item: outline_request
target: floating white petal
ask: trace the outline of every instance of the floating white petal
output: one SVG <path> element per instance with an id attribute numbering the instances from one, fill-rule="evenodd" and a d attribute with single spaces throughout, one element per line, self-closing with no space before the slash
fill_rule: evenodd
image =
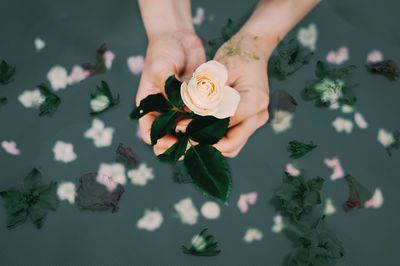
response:
<path id="1" fill-rule="evenodd" d="M 204 203 L 201 208 L 201 212 L 204 217 L 208 219 L 215 219 L 219 218 L 220 214 L 220 208 L 218 204 L 212 201 L 208 201 Z"/>
<path id="2" fill-rule="evenodd" d="M 145 186 L 149 180 L 150 180 L 154 179 L 153 168 L 149 167 L 144 163 L 141 163 L 137 169 L 133 169 L 129 170 L 127 174 L 130 179 L 132 183 L 132 184 L 140 186 Z"/>
<path id="3" fill-rule="evenodd" d="M 250 243 L 254 241 L 258 241 L 262 240 L 263 236 L 263 232 L 260 230 L 256 228 L 248 228 L 246 231 L 244 236 L 243 239 L 245 242 Z"/>
<path id="4" fill-rule="evenodd" d="M 197 221 L 199 214 L 194 205 L 191 198 L 184 198 L 174 205 L 174 207 L 178 214 L 181 220 L 181 222 L 189 225 L 193 225 L 197 223 Z"/>
<path id="5" fill-rule="evenodd" d="M 72 182 L 63 182 L 58 186 L 57 190 L 57 194 L 60 200 L 66 200 L 71 204 L 73 204 L 75 202 L 76 192 L 76 188 L 74 183 Z"/>
<path id="6" fill-rule="evenodd" d="M 157 210 L 151 210 L 147 209 L 144 213 L 143 217 L 138 220 L 137 223 L 137 228 L 149 231 L 153 231 L 159 228 L 161 225 L 163 221 L 163 217 L 161 212 Z"/>
<path id="7" fill-rule="evenodd" d="M 54 158 L 57 161 L 68 163 L 73 161 L 76 160 L 77 156 L 74 151 L 73 145 L 71 143 L 67 143 L 62 141 L 57 141 L 54 146 L 53 148 Z"/>

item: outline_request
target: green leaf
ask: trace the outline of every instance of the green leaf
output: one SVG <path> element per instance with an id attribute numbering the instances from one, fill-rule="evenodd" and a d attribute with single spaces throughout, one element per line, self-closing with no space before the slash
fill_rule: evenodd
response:
<path id="1" fill-rule="evenodd" d="M 140 102 L 139 106 L 137 107 L 131 112 L 130 117 L 132 119 L 138 119 L 150 112 L 154 111 L 162 113 L 167 111 L 173 107 L 170 104 L 161 93 L 157 94 L 153 94 L 148 96 Z"/>
<path id="2" fill-rule="evenodd" d="M 364 206 L 365 202 L 372 198 L 373 195 L 372 192 L 359 182 L 358 182 L 356 178 L 348 174 L 345 177 L 346 182 L 349 188 L 349 195 L 346 204 L 347 209 L 352 209 L 356 207 L 360 208 L 364 208 Z"/>
<path id="3" fill-rule="evenodd" d="M 303 157 L 306 154 L 317 147 L 317 145 L 314 145 L 311 141 L 310 144 L 302 143 L 298 141 L 294 140 L 289 142 L 287 149 L 290 155 L 290 158 L 295 159 Z"/>
<path id="4" fill-rule="evenodd" d="M 29 210 L 29 216 L 31 220 L 35 225 L 38 229 L 42 228 L 44 222 L 47 216 L 47 211 L 46 211 L 42 209 L 38 206 L 32 206 Z"/>
<path id="5" fill-rule="evenodd" d="M 175 112 L 169 111 L 171 112 L 164 113 L 157 116 L 153 123 L 151 127 L 151 140 L 153 146 L 157 143 L 157 140 L 174 131 L 174 130 L 176 126 L 176 121 L 177 113 Z"/>
<path id="6" fill-rule="evenodd" d="M 318 78 L 322 79 L 329 75 L 330 71 L 330 70 L 329 66 L 325 63 L 319 60 L 316 64 L 315 75 Z"/>
<path id="7" fill-rule="evenodd" d="M 188 142 L 188 138 L 186 135 L 182 134 L 182 136 L 178 137 L 178 139 L 176 143 L 175 143 L 162 154 L 158 155 L 158 158 L 162 161 L 170 162 L 174 162 L 178 161 L 181 156 L 185 153 L 187 146 Z"/>
<path id="8" fill-rule="evenodd" d="M 0 64 L 0 84 L 5 85 L 11 83 L 13 80 L 13 76 L 14 78 L 16 68 L 10 65 L 4 60 L 2 60 L 2 61 Z"/>
<path id="9" fill-rule="evenodd" d="M 180 92 L 180 88 L 182 83 L 173 75 L 172 75 L 166 80 L 165 85 L 165 91 L 169 101 L 173 104 L 172 105 L 180 109 L 183 107 L 183 103 Z"/>
<path id="10" fill-rule="evenodd" d="M 26 208 L 26 206 L 23 201 L 24 194 L 22 190 L 20 189 L 11 189 L 9 190 L 0 192 L 0 197 L 4 200 L 5 206 L 7 213 L 12 214 L 17 213 Z"/>
<path id="11" fill-rule="evenodd" d="M 191 147 L 185 154 L 184 162 L 189 174 L 196 185 L 203 191 L 209 195 L 224 202 L 226 202 L 230 194 L 232 183 L 228 164 L 222 154 L 216 149 L 210 145 L 199 144 L 199 145 Z"/>
<path id="12" fill-rule="evenodd" d="M 42 83 L 38 87 L 41 93 L 45 98 L 45 102 L 41 104 L 39 108 L 39 116 L 49 115 L 49 116 L 53 115 L 59 106 L 61 102 L 61 99 L 49 89 L 46 85 Z"/>
<path id="13" fill-rule="evenodd" d="M 215 241 L 215 237 L 211 235 L 206 235 L 207 228 L 205 229 L 204 229 L 192 239 L 191 244 L 189 248 L 182 246 L 182 249 L 183 253 L 188 254 L 195 256 L 215 256 L 217 255 L 222 251 L 218 249 L 218 242 Z"/>
<path id="14" fill-rule="evenodd" d="M 212 116 L 195 116 L 188 126 L 186 132 L 192 140 L 204 144 L 214 144 L 218 142 L 225 134 L 228 130 L 229 118 L 223 119 L 218 119 Z"/>
<path id="15" fill-rule="evenodd" d="M 55 211 L 57 209 L 59 202 L 59 200 L 57 196 L 57 183 L 55 182 L 51 182 L 50 184 L 43 187 L 40 191 L 40 192 L 37 203 L 41 208 Z"/>
<path id="16" fill-rule="evenodd" d="M 119 102 L 119 93 L 115 98 L 112 94 L 110 89 L 108 85 L 105 81 L 102 80 L 100 86 L 97 86 L 95 93 L 91 94 L 91 115 L 96 115 L 102 113 L 112 107 L 118 104 Z"/>
<path id="17" fill-rule="evenodd" d="M 28 217 L 28 212 L 25 210 L 21 210 L 21 211 L 14 213 L 8 213 L 7 216 L 6 223 L 7 229 L 12 229 L 26 222 L 26 221 Z"/>
<path id="18" fill-rule="evenodd" d="M 40 186 L 42 186 L 42 179 L 40 171 L 38 169 L 34 168 L 24 179 L 24 188 L 28 191 L 30 191 L 39 187 Z"/>

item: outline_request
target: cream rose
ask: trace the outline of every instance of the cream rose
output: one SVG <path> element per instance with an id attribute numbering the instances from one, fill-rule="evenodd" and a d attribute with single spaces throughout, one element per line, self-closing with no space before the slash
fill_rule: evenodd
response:
<path id="1" fill-rule="evenodd" d="M 207 116 L 209 115 L 221 119 L 233 116 L 236 110 L 240 100 L 240 95 L 236 90 L 226 85 L 228 75 L 226 67 L 217 61 L 211 60 L 199 66 L 194 72 L 192 77 L 188 83 L 183 82 L 181 86 L 181 96 L 184 103 L 188 108 L 196 114 L 202 116 Z"/>

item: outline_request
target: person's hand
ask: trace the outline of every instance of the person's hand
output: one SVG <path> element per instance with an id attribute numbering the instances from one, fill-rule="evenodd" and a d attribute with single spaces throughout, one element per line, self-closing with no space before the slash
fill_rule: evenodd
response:
<path id="1" fill-rule="evenodd" d="M 193 72 L 199 65 L 205 62 L 205 52 L 200 38 L 191 30 L 182 30 L 171 34 L 165 34 L 153 36 L 149 41 L 142 75 L 136 97 L 136 105 L 139 105 L 140 101 L 151 94 L 162 93 L 165 95 L 164 88 L 164 84 L 167 78 L 171 75 L 176 75 L 181 81 L 190 79 Z M 144 143 L 151 144 L 150 135 L 151 126 L 158 113 L 152 112 L 139 119 L 139 126 L 141 135 Z M 177 141 L 176 137 L 171 135 L 167 135 L 159 140 L 153 148 L 156 155 L 161 154 Z"/>
<path id="2" fill-rule="evenodd" d="M 227 133 L 215 146 L 225 157 L 235 157 L 240 151 L 254 132 L 268 121 L 269 115 L 268 111 L 269 95 L 269 90 L 267 72 L 267 62 L 275 44 L 269 45 L 262 39 L 255 35 L 239 32 L 219 48 L 214 59 L 226 65 L 228 72 L 228 80 L 227 85 L 232 87 L 240 93 L 241 98 L 237 109 L 234 116 L 230 120 L 229 128 Z"/>

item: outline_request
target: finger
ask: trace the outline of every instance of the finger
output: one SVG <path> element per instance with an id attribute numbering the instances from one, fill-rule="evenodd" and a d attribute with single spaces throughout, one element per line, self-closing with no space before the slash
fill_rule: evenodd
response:
<path id="1" fill-rule="evenodd" d="M 177 138 L 171 135 L 167 135 L 162 138 L 161 138 L 157 141 L 156 145 L 153 146 L 153 150 L 156 155 L 157 156 L 164 153 L 167 150 L 173 145 L 177 142 Z"/>
<path id="2" fill-rule="evenodd" d="M 248 89 L 248 90 L 241 92 L 240 95 L 241 96 L 239 104 L 234 116 L 230 120 L 229 127 L 232 127 L 240 123 L 248 118 L 257 114 L 263 111 L 267 110 L 268 103 L 269 99 L 268 95 L 265 91 L 258 89 Z"/>
<path id="3" fill-rule="evenodd" d="M 152 112 L 145 115 L 139 119 L 139 127 L 142 138 L 145 143 L 150 145 L 151 143 L 151 139 L 150 135 L 152 123 L 153 123 L 156 117 L 156 113 Z"/>
<path id="4" fill-rule="evenodd" d="M 261 112 L 256 115 L 249 118 L 243 122 L 232 128 L 231 127 L 225 137 L 220 140 L 214 147 L 221 151 L 223 155 L 228 157 L 232 157 L 236 156 L 245 144 L 250 136 L 259 128 L 265 124 L 268 120 L 269 115 L 267 110 Z"/>
<path id="5" fill-rule="evenodd" d="M 175 132 L 180 132 L 185 133 L 186 131 L 186 129 L 189 124 L 192 120 L 193 119 L 183 119 L 179 121 L 176 126 Z"/>
<path id="6" fill-rule="evenodd" d="M 228 154 L 234 151 L 244 143 L 246 142 L 249 137 L 253 134 L 257 127 L 258 123 L 258 116 L 252 116 L 239 124 L 229 129 L 225 137 L 223 138 L 217 143 L 213 146 L 224 154 Z"/>

